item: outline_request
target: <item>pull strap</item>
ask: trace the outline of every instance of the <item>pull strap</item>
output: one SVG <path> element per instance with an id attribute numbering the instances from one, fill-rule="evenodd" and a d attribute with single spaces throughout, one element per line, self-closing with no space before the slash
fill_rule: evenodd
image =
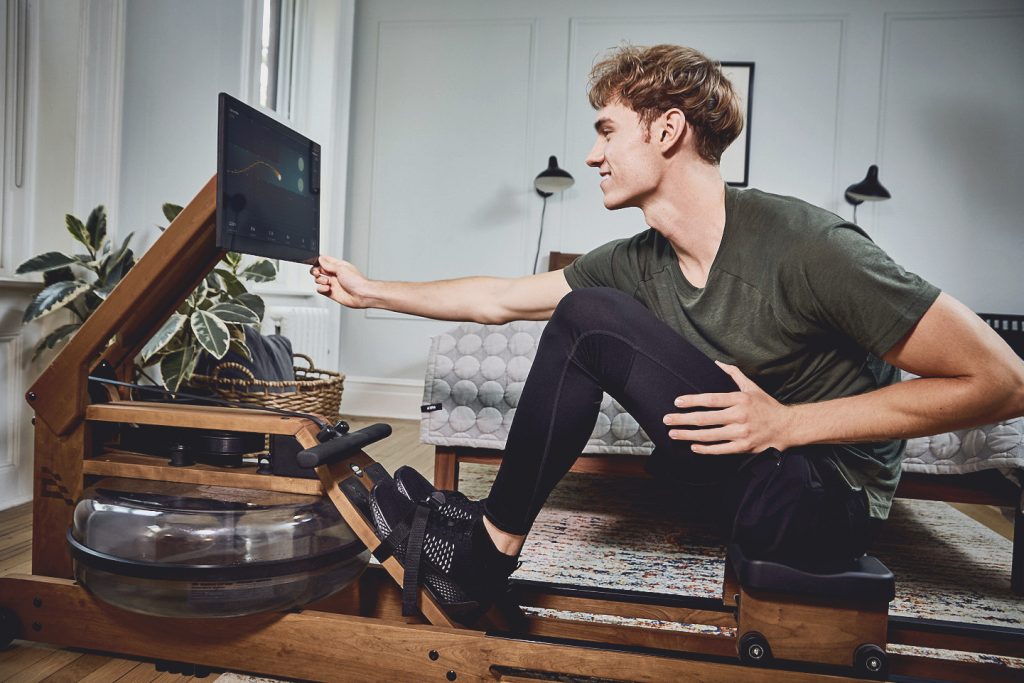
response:
<path id="1" fill-rule="evenodd" d="M 402 601 L 402 616 L 412 616 L 418 614 L 417 601 L 421 581 L 420 574 L 427 523 L 431 510 L 431 506 L 418 502 L 409 531 L 405 555 Z"/>

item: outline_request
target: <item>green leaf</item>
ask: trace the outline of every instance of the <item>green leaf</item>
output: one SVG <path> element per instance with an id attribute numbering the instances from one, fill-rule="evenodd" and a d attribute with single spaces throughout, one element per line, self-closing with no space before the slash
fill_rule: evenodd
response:
<path id="1" fill-rule="evenodd" d="M 247 360 L 252 362 L 252 356 L 250 351 L 244 343 L 234 339 L 232 339 L 229 345 L 229 350 L 233 351 Z"/>
<path id="2" fill-rule="evenodd" d="M 194 348 L 190 344 L 172 352 L 162 358 L 160 364 L 160 371 L 166 388 L 171 391 L 176 391 L 191 378 L 198 358 Z"/>
<path id="3" fill-rule="evenodd" d="M 60 327 L 49 334 L 37 345 L 31 360 L 35 361 L 44 350 L 51 349 L 55 347 L 62 342 L 81 326 L 82 322 L 75 322 Z"/>
<path id="4" fill-rule="evenodd" d="M 247 290 L 234 273 L 228 270 L 217 268 L 214 271 L 220 278 L 224 285 L 224 289 L 230 297 L 234 298 L 246 293 Z"/>
<path id="5" fill-rule="evenodd" d="M 173 222 L 183 209 L 183 207 L 172 203 L 164 203 L 162 206 L 162 210 L 163 214 L 167 220 Z"/>
<path id="6" fill-rule="evenodd" d="M 129 233 L 119 248 L 111 251 L 107 259 L 101 265 L 100 272 L 113 272 L 121 266 L 125 260 L 133 252 L 129 247 L 129 243 L 132 238 L 134 233 Z M 123 274 L 128 270 L 122 267 L 119 272 Z"/>
<path id="7" fill-rule="evenodd" d="M 118 283 L 115 281 L 113 282 L 109 282 L 97 287 L 94 287 L 91 293 L 101 300 L 106 300 L 112 292 Z"/>
<path id="8" fill-rule="evenodd" d="M 66 267 L 43 272 L 43 280 L 46 285 L 50 285 L 59 282 L 71 281 L 77 279 L 70 267 Z"/>
<path id="9" fill-rule="evenodd" d="M 143 348 L 141 352 L 142 362 L 147 363 L 156 354 L 167 346 L 168 344 L 183 327 L 188 318 L 178 313 L 174 313 L 148 342 Z"/>
<path id="10" fill-rule="evenodd" d="M 16 274 L 23 274 L 35 272 L 44 272 L 65 267 L 78 262 L 77 258 L 55 251 L 45 253 L 32 258 L 21 264 L 16 270 Z"/>
<path id="11" fill-rule="evenodd" d="M 192 314 L 190 320 L 191 328 L 194 333 L 199 344 L 209 353 L 217 359 L 223 358 L 229 347 L 229 331 L 226 324 L 208 311 L 198 310 Z"/>
<path id="12" fill-rule="evenodd" d="M 128 249 L 124 256 L 109 266 L 107 272 L 101 277 L 105 285 L 109 284 L 111 289 L 121 280 L 134 264 L 134 256 L 132 250 Z"/>
<path id="13" fill-rule="evenodd" d="M 90 284 L 79 280 L 59 282 L 50 285 L 39 292 L 27 308 L 23 317 L 23 323 L 26 323 L 63 308 L 84 292 L 90 289 Z"/>
<path id="14" fill-rule="evenodd" d="M 83 245 L 89 250 L 91 254 L 95 251 L 92 247 L 89 234 L 85 225 L 77 218 L 70 214 L 65 215 L 66 227 L 68 231 L 74 239 Z"/>
<path id="15" fill-rule="evenodd" d="M 245 306 L 235 303 L 225 302 L 213 306 L 208 312 L 216 316 L 225 323 L 248 324 L 257 324 L 261 321 L 252 310 Z"/>
<path id="16" fill-rule="evenodd" d="M 104 205 L 100 205 L 93 209 L 88 218 L 85 226 L 92 252 L 99 250 L 106 240 L 107 226 L 107 219 Z"/>
<path id="17" fill-rule="evenodd" d="M 273 280 L 277 274 L 277 270 L 272 261 L 265 259 L 260 259 L 243 270 L 240 274 L 241 278 L 258 282 L 265 282 Z"/>
<path id="18" fill-rule="evenodd" d="M 215 271 L 211 271 L 206 277 L 205 280 L 206 284 L 209 289 L 217 292 L 222 291 L 221 283 L 221 279 Z"/>
<path id="19" fill-rule="evenodd" d="M 186 300 L 190 308 L 195 309 L 199 308 L 202 303 L 206 301 L 209 288 L 204 279 L 189 295 Z"/>
<path id="20" fill-rule="evenodd" d="M 234 302 L 244 306 L 253 311 L 259 320 L 263 319 L 265 312 L 265 306 L 264 302 L 260 296 L 252 293 L 245 293 L 234 298 Z"/>

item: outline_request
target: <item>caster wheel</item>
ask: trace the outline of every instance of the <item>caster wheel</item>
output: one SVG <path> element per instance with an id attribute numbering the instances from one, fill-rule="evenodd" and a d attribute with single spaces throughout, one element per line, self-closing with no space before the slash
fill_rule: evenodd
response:
<path id="1" fill-rule="evenodd" d="M 887 655 L 885 651 L 877 645 L 871 644 L 862 644 L 856 650 L 854 656 L 854 667 L 857 673 L 872 679 L 881 680 L 886 678 L 888 671 Z"/>
<path id="2" fill-rule="evenodd" d="M 12 610 L 5 608 L 0 608 L 0 649 L 4 649 L 15 639 L 21 635 L 21 626 L 16 613 Z"/>
<path id="3" fill-rule="evenodd" d="M 754 631 L 744 634 L 740 639 L 738 645 L 739 658 L 744 664 L 759 665 L 763 665 L 771 661 L 772 657 L 771 650 L 767 641 L 760 633 Z"/>

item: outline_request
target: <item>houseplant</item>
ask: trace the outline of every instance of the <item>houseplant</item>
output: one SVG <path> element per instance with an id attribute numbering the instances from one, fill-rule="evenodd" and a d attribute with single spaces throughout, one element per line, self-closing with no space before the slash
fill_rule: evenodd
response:
<path id="1" fill-rule="evenodd" d="M 277 268 L 267 258 L 244 263 L 241 254 L 229 251 L 142 350 L 140 370 L 157 366 L 166 388 L 176 391 L 190 379 L 198 361 L 204 352 L 220 360 L 230 349 L 249 359 L 243 326 L 259 324 L 265 312 L 262 297 L 248 291 L 244 282 L 267 282 L 276 278 Z M 52 251 L 31 258 L 18 267 L 17 274 L 42 273 L 45 285 L 26 309 L 22 322 L 27 323 L 61 310 L 68 310 L 75 319 L 52 331 L 37 345 L 34 357 L 65 342 L 103 302 L 136 261 L 129 244 L 133 234 L 129 234 L 118 248 L 107 237 L 107 217 L 103 205 L 96 207 L 85 222 L 68 213 L 65 219 L 67 230 L 86 252 L 73 255 Z M 171 222 L 182 209 L 177 205 L 163 204 L 163 214 Z"/>
<path id="2" fill-rule="evenodd" d="M 23 324 L 62 310 L 70 311 L 74 319 L 50 332 L 36 347 L 33 360 L 44 350 L 54 348 L 68 339 L 102 303 L 135 262 L 133 250 L 128 246 L 133 234 L 128 235 L 118 248 L 107 237 L 107 217 L 104 207 L 100 205 L 93 209 L 85 223 L 71 214 L 65 216 L 66 228 L 76 242 L 84 247 L 86 253 L 70 255 L 55 251 L 43 253 L 24 262 L 16 270 L 16 274 L 42 273 L 45 286 L 34 298 L 24 313 Z"/>
<path id="3" fill-rule="evenodd" d="M 261 297 L 248 291 L 244 282 L 254 283 L 272 281 L 278 271 L 272 260 L 260 258 L 245 264 L 241 254 L 229 251 L 146 345 L 141 352 L 142 367 L 158 367 L 163 385 L 173 392 L 188 383 L 203 352 L 219 360 L 231 349 L 246 358 L 252 357 L 245 343 L 244 325 L 259 325 L 264 313 L 264 304 Z M 181 210 L 180 205 L 164 204 L 163 213 L 171 222 Z"/>

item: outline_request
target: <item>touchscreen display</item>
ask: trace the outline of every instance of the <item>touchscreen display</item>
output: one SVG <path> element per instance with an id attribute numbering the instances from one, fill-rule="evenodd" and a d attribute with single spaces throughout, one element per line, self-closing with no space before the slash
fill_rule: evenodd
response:
<path id="1" fill-rule="evenodd" d="M 319 254 L 320 145 L 225 93 L 221 93 L 219 103 L 218 189 L 217 202 L 217 246 L 225 250 L 311 264 Z"/>

